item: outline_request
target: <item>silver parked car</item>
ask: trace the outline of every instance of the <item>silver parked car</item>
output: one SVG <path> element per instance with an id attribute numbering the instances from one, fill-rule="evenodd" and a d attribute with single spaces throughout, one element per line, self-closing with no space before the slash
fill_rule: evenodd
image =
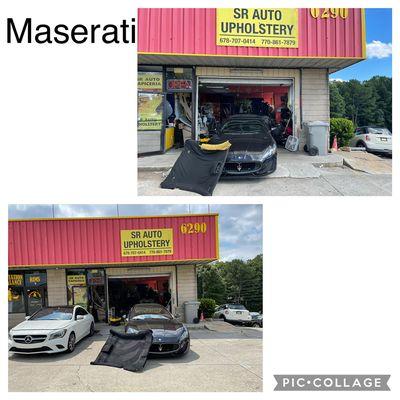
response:
<path id="1" fill-rule="evenodd" d="M 387 128 L 379 127 L 367 126 L 356 128 L 355 136 L 350 140 L 350 146 L 355 147 L 365 147 L 367 152 L 392 155 L 392 134 Z"/>
<path id="2" fill-rule="evenodd" d="M 263 327 L 263 315 L 259 312 L 250 312 L 250 314 L 252 318 L 250 325 L 253 327 Z"/>

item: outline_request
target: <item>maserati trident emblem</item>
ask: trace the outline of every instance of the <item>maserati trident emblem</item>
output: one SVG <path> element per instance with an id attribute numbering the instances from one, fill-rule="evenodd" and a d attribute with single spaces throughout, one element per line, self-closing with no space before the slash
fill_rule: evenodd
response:
<path id="1" fill-rule="evenodd" d="M 161 343 L 158 347 L 160 352 L 162 351 L 162 346 Z"/>
<path id="2" fill-rule="evenodd" d="M 237 170 L 240 172 L 242 168 L 242 166 L 239 162 L 239 164 L 237 164 Z"/>
<path id="3" fill-rule="evenodd" d="M 30 344 L 32 342 L 32 338 L 31 336 L 27 336 L 24 338 L 24 342 L 27 344 Z"/>

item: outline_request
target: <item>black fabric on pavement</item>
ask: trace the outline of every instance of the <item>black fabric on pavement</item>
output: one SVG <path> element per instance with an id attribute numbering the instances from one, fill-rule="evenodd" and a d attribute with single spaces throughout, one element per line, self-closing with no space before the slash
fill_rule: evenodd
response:
<path id="1" fill-rule="evenodd" d="M 166 179 L 160 184 L 160 188 L 173 189 L 177 188 L 207 196 L 211 196 L 220 177 L 228 154 L 228 150 L 202 150 L 196 141 L 190 139 L 185 142 L 183 151 L 175 163 Z"/>
<path id="2" fill-rule="evenodd" d="M 111 329 L 110 331 L 110 335 L 100 352 L 95 361 L 91 362 L 92 365 L 102 365 L 116 367 L 135 372 L 140 371 L 144 368 L 152 341 L 153 339 L 151 330 L 146 330 L 135 333 L 120 333 Z"/>

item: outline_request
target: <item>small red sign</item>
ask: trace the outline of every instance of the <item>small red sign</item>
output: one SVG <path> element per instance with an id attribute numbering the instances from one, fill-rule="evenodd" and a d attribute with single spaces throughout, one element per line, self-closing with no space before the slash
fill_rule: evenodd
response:
<path id="1" fill-rule="evenodd" d="M 192 89 L 192 80 L 186 79 L 171 79 L 167 80 L 167 90 L 172 91 L 191 91 Z"/>

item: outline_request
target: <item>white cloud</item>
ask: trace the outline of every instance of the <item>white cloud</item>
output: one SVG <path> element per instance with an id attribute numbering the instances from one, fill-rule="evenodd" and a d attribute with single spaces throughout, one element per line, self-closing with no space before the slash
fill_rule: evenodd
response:
<path id="1" fill-rule="evenodd" d="M 372 41 L 372 42 L 367 44 L 367 57 L 370 58 L 376 58 L 380 59 L 390 57 L 392 54 L 392 43 L 384 43 L 380 41 L 376 40 Z"/>
<path id="2" fill-rule="evenodd" d="M 346 82 L 346 80 L 339 78 L 330 78 L 329 81 L 332 82 Z"/>

